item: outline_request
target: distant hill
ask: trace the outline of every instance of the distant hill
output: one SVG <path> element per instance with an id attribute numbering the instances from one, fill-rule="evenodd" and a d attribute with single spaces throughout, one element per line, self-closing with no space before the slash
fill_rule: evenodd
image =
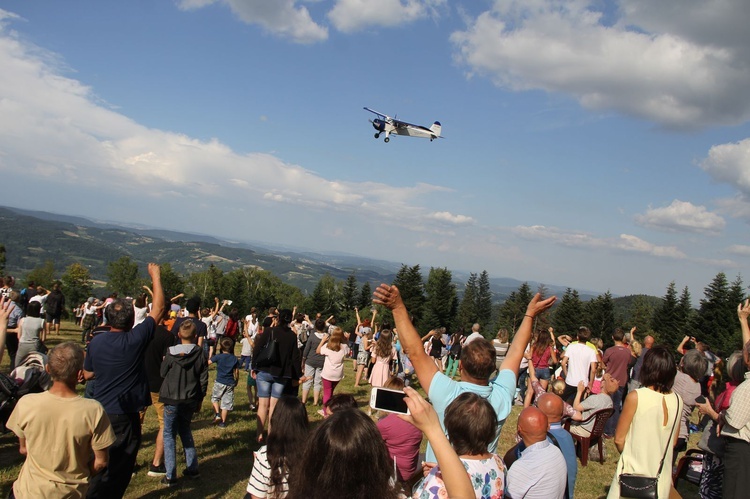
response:
<path id="1" fill-rule="evenodd" d="M 127 254 L 143 268 L 148 261 L 170 262 L 174 270 L 180 273 L 190 273 L 203 270 L 211 264 L 224 271 L 249 266 L 254 266 L 270 271 L 288 283 L 310 292 L 325 272 L 342 281 L 354 270 L 359 283 L 370 282 L 374 287 L 381 282 L 391 282 L 402 264 L 341 253 L 322 253 L 270 244 L 222 240 L 210 235 L 186 233 L 138 225 L 95 221 L 85 218 L 52 213 L 5 207 L 0 207 L 0 243 L 5 245 L 7 255 L 6 268 L 8 273 L 21 276 L 49 260 L 54 261 L 56 272 L 61 273 L 71 264 L 78 262 L 88 267 L 93 279 L 106 280 L 107 264 Z M 491 278 L 490 283 L 494 301 L 502 302 L 525 281 L 502 277 Z M 452 270 L 459 294 L 462 294 L 469 273 Z M 549 294 L 562 295 L 567 287 L 545 283 Z M 594 291 L 578 290 L 582 300 L 589 300 L 600 293 Z M 536 290 L 540 283 L 529 281 L 532 290 Z M 425 277 L 430 270 L 423 267 Z"/>

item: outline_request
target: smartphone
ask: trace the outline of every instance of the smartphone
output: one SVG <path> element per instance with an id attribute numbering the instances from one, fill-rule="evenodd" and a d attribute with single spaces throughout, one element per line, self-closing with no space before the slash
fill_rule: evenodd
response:
<path id="1" fill-rule="evenodd" d="M 370 407 L 376 410 L 400 414 L 409 414 L 408 406 L 406 404 L 404 400 L 406 396 L 404 392 L 377 387 L 372 389 L 370 400 Z"/>
<path id="2" fill-rule="evenodd" d="M 696 403 L 700 404 L 704 404 L 706 401 L 705 397 L 701 395 L 702 396 L 698 396 L 695 400 Z"/>

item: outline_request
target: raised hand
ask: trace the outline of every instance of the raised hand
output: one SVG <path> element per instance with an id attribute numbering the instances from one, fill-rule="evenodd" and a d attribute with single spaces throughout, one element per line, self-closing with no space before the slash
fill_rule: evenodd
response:
<path id="1" fill-rule="evenodd" d="M 531 316 L 532 318 L 538 315 L 551 307 L 555 302 L 557 298 L 556 296 L 552 296 L 546 299 L 542 300 L 540 293 L 536 293 L 527 306 L 526 315 Z"/>
<path id="2" fill-rule="evenodd" d="M 400 292 L 396 286 L 384 284 L 380 284 L 373 294 L 374 296 L 372 303 L 382 305 L 391 310 L 404 306 L 403 300 L 400 295 Z"/>

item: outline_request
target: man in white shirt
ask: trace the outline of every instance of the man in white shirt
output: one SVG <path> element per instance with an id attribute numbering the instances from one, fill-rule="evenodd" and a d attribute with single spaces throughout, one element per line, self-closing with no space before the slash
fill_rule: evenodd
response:
<path id="1" fill-rule="evenodd" d="M 577 334 L 578 342 L 569 344 L 566 349 L 561 362 L 565 377 L 566 387 L 562 397 L 566 402 L 570 403 L 574 400 L 579 382 L 583 381 L 588 392 L 594 380 L 597 364 L 597 358 L 596 351 L 587 346 L 586 343 L 590 337 L 590 332 L 588 328 L 584 327 L 580 327 Z"/>

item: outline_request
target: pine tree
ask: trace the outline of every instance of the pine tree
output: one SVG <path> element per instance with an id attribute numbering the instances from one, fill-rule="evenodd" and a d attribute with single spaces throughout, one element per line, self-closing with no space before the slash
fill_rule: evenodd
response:
<path id="1" fill-rule="evenodd" d="M 362 310 L 370 307 L 372 303 L 373 296 L 373 292 L 369 281 L 366 281 L 361 288 L 358 306 Z"/>
<path id="2" fill-rule="evenodd" d="M 614 306 L 609 289 L 604 295 L 600 295 L 596 298 L 588 302 L 585 307 L 585 314 L 587 318 L 587 324 L 591 331 L 593 336 L 602 338 L 606 344 L 612 344 L 611 336 L 615 328 Z"/>
<path id="3" fill-rule="evenodd" d="M 704 297 L 700 302 L 700 306 L 696 323 L 699 331 L 698 339 L 708 344 L 714 352 L 728 353 L 740 346 L 740 336 L 734 332 L 738 330 L 736 324 L 736 304 L 732 305 L 730 301 L 730 288 L 725 274 L 721 271 L 704 290 Z"/>
<path id="4" fill-rule="evenodd" d="M 505 328 L 513 335 L 522 321 L 528 304 L 533 297 L 529 284 L 525 281 L 517 291 L 512 292 L 501 306 L 498 315 L 498 328 Z"/>
<path id="5" fill-rule="evenodd" d="M 321 277 L 306 304 L 305 309 L 313 314 L 320 313 L 324 318 L 329 316 L 338 314 L 341 306 L 341 296 L 335 280 L 330 274 L 327 273 Z"/>
<path id="6" fill-rule="evenodd" d="M 696 319 L 696 311 L 693 309 L 691 295 L 687 286 L 686 285 L 681 294 L 677 306 L 677 322 L 679 325 L 681 333 L 674 338 L 671 339 L 668 344 L 676 347 L 681 341 L 684 336 L 695 336 L 695 331 L 694 326 Z"/>
<path id="7" fill-rule="evenodd" d="M 486 338 L 488 334 L 491 338 L 492 336 L 488 330 L 488 329 L 492 319 L 493 305 L 489 276 L 486 270 L 483 270 L 479 277 L 478 284 L 476 308 L 477 314 L 477 321 L 480 325 L 482 329 L 481 330 Z"/>
<path id="8" fill-rule="evenodd" d="M 632 303 L 629 313 L 630 318 L 628 326 L 637 328 L 637 337 L 642 338 L 649 334 L 654 313 L 654 308 L 649 302 L 644 295 L 636 295 Z"/>
<path id="9" fill-rule="evenodd" d="M 424 285 L 420 268 L 418 264 L 412 267 L 403 265 L 397 274 L 393 284 L 397 286 L 407 309 L 414 319 L 415 324 L 419 324 L 423 316 L 423 309 L 425 302 Z"/>
<path id="10" fill-rule="evenodd" d="M 457 314 L 458 302 L 456 288 L 452 281 L 452 273 L 446 268 L 431 268 L 428 277 L 427 283 L 425 287 L 426 291 L 426 299 L 424 307 L 424 316 L 420 330 L 423 335 L 430 330 L 439 327 L 446 327 L 448 331 L 451 331 Z"/>
<path id="11" fill-rule="evenodd" d="M 347 278 L 342 288 L 342 299 L 344 310 L 353 310 L 358 305 L 359 297 L 357 293 L 357 288 L 358 288 L 356 276 L 353 271 Z"/>
<path id="12" fill-rule="evenodd" d="M 461 328 L 465 331 L 469 331 L 474 323 L 478 321 L 478 311 L 477 307 L 478 301 L 478 289 L 477 276 L 475 273 L 471 273 L 465 285 L 464 293 L 459 306 L 458 313 L 458 322 L 457 327 Z"/>
<path id="13" fill-rule="evenodd" d="M 555 310 L 552 322 L 556 335 L 560 335 L 565 334 L 575 338 L 577 334 L 578 327 L 582 326 L 584 321 L 583 314 L 583 305 L 578 294 L 577 290 L 571 290 L 571 288 L 567 288 L 559 304 Z"/>
<path id="14" fill-rule="evenodd" d="M 651 327 L 658 341 L 664 343 L 671 345 L 678 345 L 684 335 L 680 327 L 677 305 L 677 295 L 674 280 L 669 285 L 660 307 L 655 310 L 651 323 Z"/>

